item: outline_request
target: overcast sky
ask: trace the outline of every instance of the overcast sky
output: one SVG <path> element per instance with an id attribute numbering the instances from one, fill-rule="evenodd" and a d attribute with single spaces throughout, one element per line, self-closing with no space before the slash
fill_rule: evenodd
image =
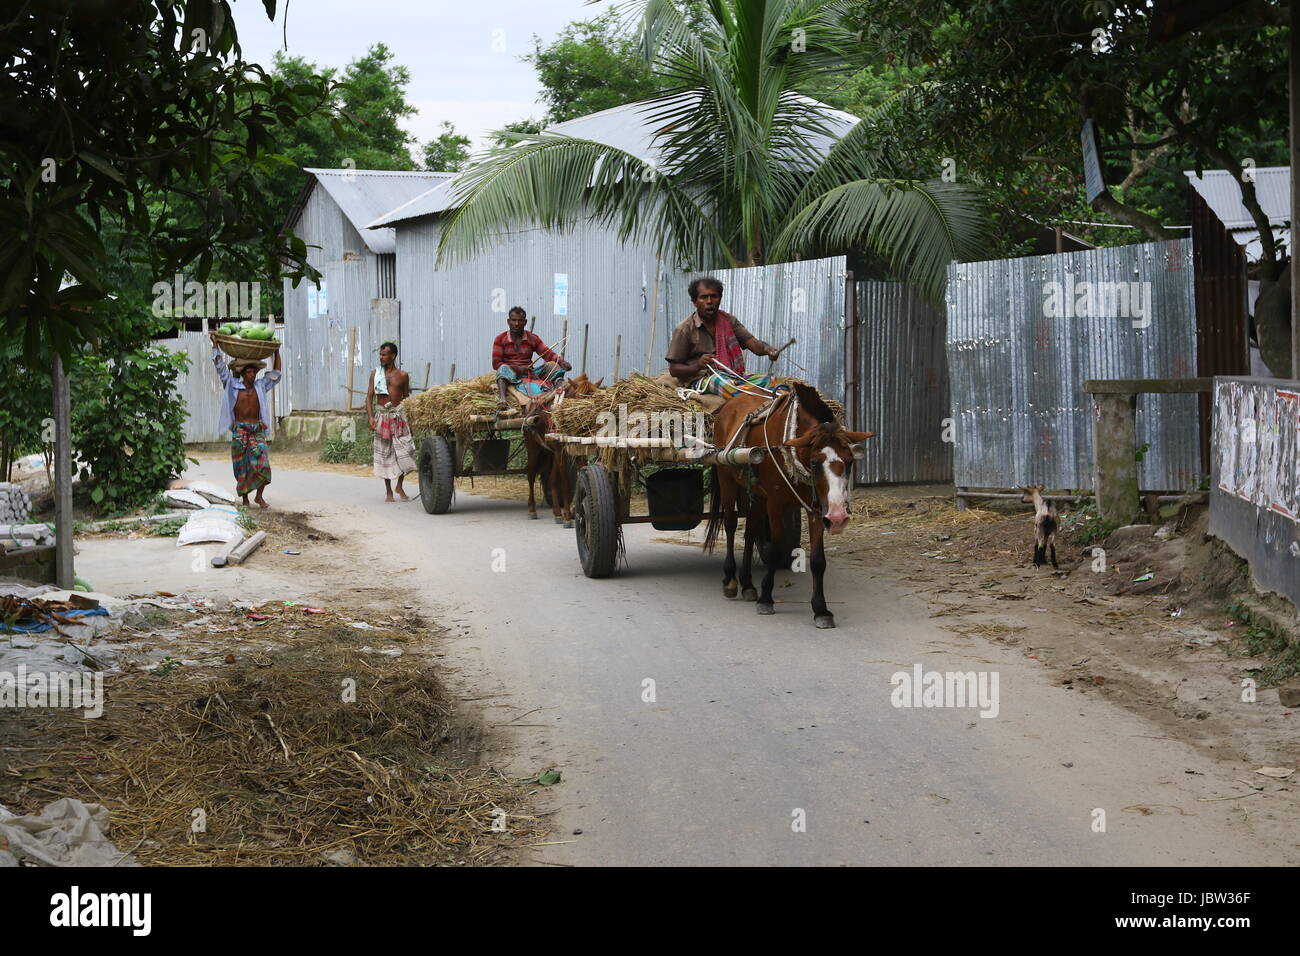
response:
<path id="1" fill-rule="evenodd" d="M 591 7 L 578 0 L 289 0 L 287 14 L 287 52 L 319 65 L 341 68 L 380 41 L 394 52 L 394 62 L 408 67 L 411 79 L 406 98 L 420 111 L 404 125 L 422 142 L 437 135 L 440 122 L 448 120 L 477 147 L 483 145 L 486 132 L 523 117 L 540 117 L 544 110 L 536 101 L 540 91 L 533 66 L 517 58 L 531 51 L 533 33 L 549 43 L 569 22 L 594 18 L 610 6 L 606 2 Z M 270 67 L 274 52 L 284 48 L 285 0 L 280 0 L 274 24 L 267 18 L 261 0 L 235 0 L 233 6 L 244 58 Z"/>

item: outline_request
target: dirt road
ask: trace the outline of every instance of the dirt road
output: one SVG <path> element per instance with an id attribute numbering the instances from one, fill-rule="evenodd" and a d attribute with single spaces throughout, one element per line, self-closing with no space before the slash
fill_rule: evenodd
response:
<path id="1" fill-rule="evenodd" d="M 776 616 L 759 617 L 752 605 L 723 599 L 719 559 L 661 540 L 646 526 L 627 527 L 627 567 L 611 580 L 586 580 L 576 560 L 573 533 L 544 520 L 529 522 L 519 504 L 459 494 L 451 514 L 431 517 L 417 503 L 384 504 L 380 483 L 368 478 L 277 468 L 268 499 L 344 539 L 298 556 L 264 552 L 242 569 L 194 575 L 191 553 L 170 541 L 136 542 L 144 562 L 123 563 L 109 542 L 85 541 L 77 570 L 104 591 L 229 589 L 253 600 L 298 597 L 323 602 L 353 589 L 401 587 L 447 628 L 444 658 L 500 736 L 498 766 L 523 775 L 555 764 L 564 781 L 550 791 L 557 844 L 537 851 L 539 861 L 564 864 L 1138 864 L 1296 864 L 1300 859 L 1294 825 L 1300 811 L 1294 792 L 1277 785 L 1260 792 L 1238 783 L 1250 773 L 1170 738 L 1157 726 L 1104 700 L 1074 694 L 1014 647 L 961 643 L 930 619 L 928 605 L 882 573 L 831 564 L 826 589 L 840 627 L 825 632 L 812 627 L 807 574 L 778 573 Z M 924 670 L 996 673 L 999 693 L 996 717 L 970 707 L 902 708 L 891 704 L 892 674 Z M 206 461 L 187 476 L 228 481 L 228 464 Z"/>

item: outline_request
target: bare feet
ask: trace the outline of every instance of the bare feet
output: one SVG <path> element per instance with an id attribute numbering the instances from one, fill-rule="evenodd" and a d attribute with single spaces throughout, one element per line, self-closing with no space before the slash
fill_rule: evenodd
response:
<path id="1" fill-rule="evenodd" d="M 385 503 L 394 503 L 395 499 L 392 493 L 390 491 L 385 499 Z"/>
<path id="2" fill-rule="evenodd" d="M 405 493 L 404 489 L 399 486 L 397 489 L 397 494 L 402 501 L 407 501 L 411 500 L 409 495 Z"/>
<path id="3" fill-rule="evenodd" d="M 269 507 L 268 503 L 265 501 L 260 492 L 259 492 L 254 500 L 257 505 L 261 508 L 265 509 Z"/>

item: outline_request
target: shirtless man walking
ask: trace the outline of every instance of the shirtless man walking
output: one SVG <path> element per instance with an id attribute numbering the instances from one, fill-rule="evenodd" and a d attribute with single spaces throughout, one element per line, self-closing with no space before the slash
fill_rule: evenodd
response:
<path id="1" fill-rule="evenodd" d="M 394 343 L 386 342 L 379 349 L 380 367 L 374 371 L 368 390 L 366 405 L 370 429 L 374 432 L 373 447 L 373 464 L 375 476 L 385 480 L 386 502 L 395 502 L 392 480 L 396 478 L 396 494 L 403 501 L 410 500 L 403 487 L 405 474 L 417 468 L 415 446 L 405 414 L 400 405 L 410 395 L 409 374 L 397 367 L 398 346 Z"/>

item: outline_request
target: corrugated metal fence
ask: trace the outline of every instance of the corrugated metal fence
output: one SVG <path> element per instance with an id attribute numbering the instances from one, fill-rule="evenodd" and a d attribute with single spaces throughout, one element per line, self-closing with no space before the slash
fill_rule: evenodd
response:
<path id="1" fill-rule="evenodd" d="M 819 389 L 824 395 L 848 405 L 846 399 L 845 329 L 846 261 L 843 256 L 754 267 L 708 272 L 724 284 L 723 309 L 737 316 L 752 334 L 778 348 L 794 337 L 797 342 L 782 353 L 773 374 L 802 378 Z M 675 275 L 667 291 L 670 319 L 668 333 L 695 310 L 688 296 L 689 281 L 706 273 Z M 751 374 L 765 374 L 773 365 L 766 359 L 746 352 L 746 370 Z M 661 350 L 656 371 L 666 367 Z M 662 344 L 666 352 L 669 337 L 665 334 Z"/>
<path id="2" fill-rule="evenodd" d="M 1213 408 L 1214 447 L 1211 492 L 1210 530 L 1250 563 L 1255 578 L 1262 587 L 1279 592 L 1300 607 L 1300 382 L 1246 377 L 1218 377 L 1214 381 Z"/>
<path id="3" fill-rule="evenodd" d="M 612 232 L 587 226 L 567 234 L 533 228 L 509 233 L 499 243 L 473 259 L 435 269 L 439 222 L 428 218 L 398 229 L 397 286 L 401 309 L 402 365 L 417 383 L 422 382 L 426 363 L 431 367 L 431 384 L 446 383 L 454 364 L 457 378 L 473 377 L 491 371 L 492 338 L 506 330 L 507 310 L 517 304 L 527 310 L 533 330 L 549 345 L 558 346 L 567 327 L 564 354 L 578 372 L 583 370 L 583 348 L 586 343 L 586 371 L 594 378 L 612 378 L 620 338 L 619 375 L 645 369 L 652 316 L 656 311 L 655 338 L 666 343 L 665 324 L 672 320 L 663 292 L 673 284 L 666 268 L 661 272 L 656 296 L 656 259 L 651 248 L 621 244 Z M 663 350 L 657 347 L 652 354 L 652 369 L 661 371 Z"/>
<path id="4" fill-rule="evenodd" d="M 942 440 L 944 419 L 949 415 L 949 392 L 945 339 L 946 315 L 942 306 L 927 300 L 902 282 L 856 282 L 857 382 L 858 405 L 856 426 L 876 434 L 865 443 L 866 455 L 855 473 L 859 484 L 949 480 L 952 473 L 952 445 Z"/>
<path id="5" fill-rule="evenodd" d="M 224 441 L 229 438 L 228 433 L 222 433 L 219 428 L 219 419 L 223 394 L 219 378 L 211 358 L 211 343 L 207 332 L 180 332 L 177 338 L 157 340 L 155 344 L 172 352 L 183 352 L 189 356 L 189 372 L 178 377 L 176 384 L 177 399 L 185 404 L 188 414 L 184 427 L 184 442 L 191 443 Z M 286 400 L 292 375 L 291 364 L 282 360 L 282 383 L 271 392 L 274 416 L 288 415 Z M 283 328 L 276 328 L 276 334 L 284 342 L 287 337 Z"/>
<path id="6" fill-rule="evenodd" d="M 1092 484 L 1090 402 L 1080 389 L 1086 379 L 1193 377 L 1197 368 L 1191 245 L 1183 240 L 1009 260 L 959 264 L 949 266 L 947 350 L 955 427 L 954 483 L 965 488 L 1000 488 L 1040 483 L 1051 489 L 1089 489 Z M 1139 395 L 1136 420 L 1139 445 L 1150 444 L 1139 469 L 1139 484 L 1145 490 L 1181 490 L 1195 487 L 1201 470 L 1196 395 Z"/>

